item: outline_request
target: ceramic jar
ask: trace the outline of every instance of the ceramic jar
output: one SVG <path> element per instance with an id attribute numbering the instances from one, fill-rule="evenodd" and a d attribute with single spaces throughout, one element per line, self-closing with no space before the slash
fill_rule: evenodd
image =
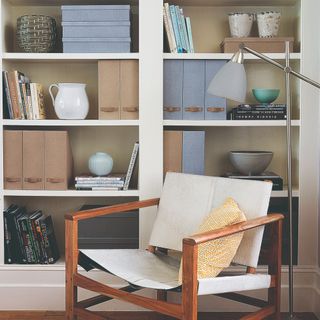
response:
<path id="1" fill-rule="evenodd" d="M 257 18 L 259 37 L 263 38 L 270 37 L 276 37 L 278 34 L 280 23 L 281 13 L 279 12 L 271 11 L 267 11 L 265 12 L 261 12 L 257 14 Z"/>
<path id="2" fill-rule="evenodd" d="M 230 13 L 229 16 L 229 23 L 231 35 L 233 37 L 246 37 L 250 36 L 251 31 L 254 19 L 254 14 L 248 13 Z"/>
<path id="3" fill-rule="evenodd" d="M 89 103 L 87 95 L 85 90 L 86 84 L 78 83 L 61 83 L 57 84 L 53 84 L 49 87 L 49 91 L 56 114 L 59 119 L 85 119 L 88 113 L 89 109 Z M 55 98 L 54 98 L 52 90 L 55 86 L 59 90 Z"/>
<path id="4" fill-rule="evenodd" d="M 88 163 L 89 170 L 93 175 L 102 176 L 107 175 L 112 171 L 113 165 L 113 161 L 112 157 L 108 154 L 103 152 L 97 152 L 90 157 Z"/>

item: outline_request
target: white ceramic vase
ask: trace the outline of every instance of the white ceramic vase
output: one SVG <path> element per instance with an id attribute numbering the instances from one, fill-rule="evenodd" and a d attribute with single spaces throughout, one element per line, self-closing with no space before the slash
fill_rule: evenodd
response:
<path id="1" fill-rule="evenodd" d="M 248 13 L 230 13 L 229 16 L 229 20 L 230 32 L 232 37 L 246 37 L 250 36 L 251 31 L 254 19 L 254 14 Z"/>
<path id="2" fill-rule="evenodd" d="M 108 154 L 103 152 L 96 152 L 96 153 L 92 155 L 89 159 L 88 164 L 89 170 L 93 175 L 102 176 L 107 175 L 112 171 L 113 165 L 113 161 L 112 157 Z"/>
<path id="3" fill-rule="evenodd" d="M 257 18 L 259 37 L 264 38 L 272 37 L 276 37 L 278 34 L 280 25 L 281 13 L 279 12 L 272 11 L 266 12 L 261 12 L 257 14 Z"/>
<path id="4" fill-rule="evenodd" d="M 56 114 L 59 119 L 85 119 L 88 113 L 89 109 L 89 103 L 87 95 L 85 90 L 86 84 L 78 83 L 61 83 L 57 84 L 53 84 L 49 87 L 49 91 Z M 55 98 L 51 90 L 55 87 L 59 90 Z"/>

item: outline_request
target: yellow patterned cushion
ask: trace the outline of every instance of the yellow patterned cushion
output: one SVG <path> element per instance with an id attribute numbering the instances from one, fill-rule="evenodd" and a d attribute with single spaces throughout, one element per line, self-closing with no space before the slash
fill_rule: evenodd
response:
<path id="1" fill-rule="evenodd" d="M 243 233 L 240 233 L 208 242 L 200 244 L 198 250 L 198 279 L 212 277 L 216 277 L 223 269 L 228 267 L 236 253 L 241 241 L 243 237 Z M 227 198 L 223 205 L 217 208 L 214 208 L 204 220 L 200 226 L 196 234 L 218 229 L 227 226 L 241 222 L 246 221 L 246 218 L 244 214 L 239 208 L 236 202 L 231 198 Z M 182 260 L 181 262 L 179 276 L 180 283 L 182 280 Z"/>

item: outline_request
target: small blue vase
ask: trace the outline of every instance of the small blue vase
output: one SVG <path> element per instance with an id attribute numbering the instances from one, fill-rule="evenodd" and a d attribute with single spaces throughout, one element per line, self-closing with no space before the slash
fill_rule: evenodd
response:
<path id="1" fill-rule="evenodd" d="M 113 161 L 112 157 L 108 154 L 103 152 L 98 152 L 94 154 L 89 158 L 88 165 L 90 172 L 94 175 L 100 176 L 107 175 L 112 171 L 113 165 Z"/>

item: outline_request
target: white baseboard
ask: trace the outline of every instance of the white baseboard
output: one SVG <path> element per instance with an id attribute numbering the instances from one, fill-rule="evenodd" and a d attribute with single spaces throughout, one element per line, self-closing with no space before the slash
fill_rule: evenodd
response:
<path id="1" fill-rule="evenodd" d="M 0 269 L 0 310 L 64 310 L 65 291 L 64 284 L 64 271 L 54 269 L 41 272 L 21 269 L 20 272 Z M 300 312 L 314 312 L 320 318 L 320 268 L 300 266 L 294 270 L 294 303 L 295 311 Z M 216 312 L 222 312 L 226 311 L 233 312 L 249 311 L 255 310 L 245 305 L 217 297 L 211 296 L 199 297 L 199 311 Z M 143 310 L 132 305 L 118 301 L 112 301 L 101 305 L 95 310 L 120 311 L 138 311 Z M 284 268 L 282 280 L 282 311 L 288 311 L 288 272 Z M 98 271 L 91 272 L 93 278 L 101 281 L 102 279 L 107 283 L 116 287 L 123 286 L 116 278 Z M 254 292 L 248 292 L 248 294 L 265 299 L 266 297 L 266 289 Z M 180 296 L 174 292 L 169 295 L 171 301 L 178 301 Z M 79 294 L 80 299 L 89 297 L 88 291 L 81 290 Z M 149 290 L 145 290 L 138 293 L 149 296 L 153 296 L 154 292 Z"/>

